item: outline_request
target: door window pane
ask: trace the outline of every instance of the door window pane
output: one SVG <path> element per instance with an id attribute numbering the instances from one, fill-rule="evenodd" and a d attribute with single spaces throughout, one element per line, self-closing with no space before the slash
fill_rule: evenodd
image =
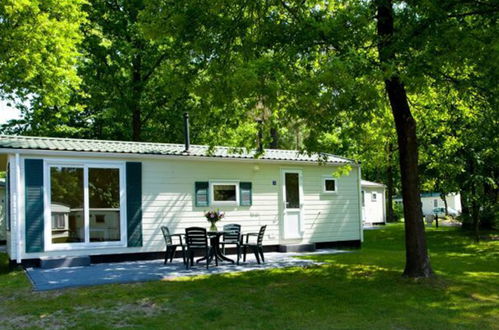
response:
<path id="1" fill-rule="evenodd" d="M 286 201 L 286 208 L 300 208 L 299 184 L 299 173 L 285 173 L 285 179 Z"/>
<path id="2" fill-rule="evenodd" d="M 52 243 L 60 243 L 85 242 L 84 217 L 84 211 L 83 213 L 84 201 L 83 168 L 61 167 L 50 167 L 51 182 L 50 190 L 51 194 Z"/>
<path id="3" fill-rule="evenodd" d="M 121 237 L 120 232 L 120 190 L 119 169 L 111 168 L 88 168 L 88 175 L 89 203 L 89 222 L 90 242 L 120 241 Z"/>

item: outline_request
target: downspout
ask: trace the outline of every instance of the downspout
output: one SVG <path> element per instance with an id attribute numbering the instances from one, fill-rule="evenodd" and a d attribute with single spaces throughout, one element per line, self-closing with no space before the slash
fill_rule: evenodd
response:
<path id="1" fill-rule="evenodd" d="M 22 195 L 21 197 L 20 166 L 20 157 L 19 153 L 15 153 L 16 165 L 16 169 L 15 173 L 16 177 L 16 213 L 17 241 L 16 248 L 17 246 L 16 261 L 19 265 L 22 261 L 21 256 L 22 249 L 21 246 L 21 239 L 22 241 L 21 232 L 22 228 L 21 223 L 21 201 Z"/>
<path id="2" fill-rule="evenodd" d="M 359 223 L 360 239 L 362 243 L 364 239 L 363 235 L 363 231 L 362 212 L 362 202 L 361 189 L 362 191 L 361 184 L 361 164 L 362 163 L 358 162 L 358 188 L 358 201 L 359 219 Z"/>

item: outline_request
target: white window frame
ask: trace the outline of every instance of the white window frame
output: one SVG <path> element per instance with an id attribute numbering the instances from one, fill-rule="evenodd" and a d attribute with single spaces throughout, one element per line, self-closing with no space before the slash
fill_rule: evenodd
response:
<path id="1" fill-rule="evenodd" d="M 322 182 L 322 192 L 325 194 L 337 194 L 338 192 L 338 181 L 336 178 L 329 176 L 324 176 Z M 335 189 L 334 191 L 326 190 L 326 182 L 327 180 L 331 180 L 334 181 Z"/>
<path id="2" fill-rule="evenodd" d="M 119 161 L 105 161 L 83 160 L 59 159 L 44 159 L 44 231 L 45 251 L 53 251 L 74 250 L 116 247 L 127 247 L 126 203 L 126 183 L 125 170 L 126 172 L 125 162 Z M 50 204 L 51 206 L 50 167 L 76 167 L 84 169 L 84 220 L 85 242 L 65 243 L 52 243 L 52 227 L 51 211 Z M 88 172 L 89 168 L 108 168 L 119 169 L 120 191 L 120 241 L 98 242 L 90 242 L 89 192 L 88 185 Z"/>
<path id="3" fill-rule="evenodd" d="M 209 184 L 209 191 L 210 205 L 213 206 L 236 206 L 240 204 L 240 202 L 239 181 L 230 180 L 215 180 L 211 181 L 210 179 Z M 234 185 L 236 190 L 235 189 L 236 195 L 236 200 L 234 201 L 215 201 L 214 198 L 214 186 L 216 186 L 217 185 Z"/>
<path id="4" fill-rule="evenodd" d="M 371 202 L 377 202 L 377 192 L 372 192 L 371 195 Z"/>

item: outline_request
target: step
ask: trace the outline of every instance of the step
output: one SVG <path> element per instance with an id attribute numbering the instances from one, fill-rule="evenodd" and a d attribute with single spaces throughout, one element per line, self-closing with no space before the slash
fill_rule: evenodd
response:
<path id="1" fill-rule="evenodd" d="M 66 267 L 73 267 L 90 266 L 90 256 L 72 256 L 70 257 L 44 257 L 40 259 L 40 268 L 47 269 L 59 268 Z"/>
<path id="2" fill-rule="evenodd" d="M 314 242 L 309 244 L 287 244 L 279 245 L 279 252 L 314 252 L 316 249 Z"/>

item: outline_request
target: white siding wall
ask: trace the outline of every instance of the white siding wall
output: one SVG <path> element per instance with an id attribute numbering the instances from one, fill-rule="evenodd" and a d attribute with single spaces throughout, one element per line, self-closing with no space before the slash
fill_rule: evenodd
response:
<path id="1" fill-rule="evenodd" d="M 329 194 L 323 193 L 323 181 L 324 175 L 331 175 L 333 171 L 333 167 L 308 166 L 303 168 L 303 175 L 304 183 L 303 187 L 304 193 L 305 230 L 303 242 L 321 242 L 334 241 L 357 240 L 361 239 L 360 236 L 361 216 L 359 206 L 359 192 L 358 173 L 357 168 L 353 168 L 349 175 L 337 178 L 337 193 L 333 194 Z"/>
<path id="2" fill-rule="evenodd" d="M 220 227 L 229 223 L 240 223 L 244 232 L 255 232 L 263 225 L 268 225 L 264 241 L 265 245 L 285 243 L 280 238 L 282 229 L 281 222 L 282 200 L 281 169 L 301 169 L 303 173 L 304 207 L 304 236 L 299 242 L 315 242 L 361 240 L 358 177 L 358 169 L 354 167 L 350 174 L 337 179 L 338 194 L 322 194 L 323 176 L 332 174 L 334 167 L 330 166 L 308 165 L 289 166 L 267 162 L 223 160 L 216 161 L 176 160 L 156 158 L 126 159 L 126 161 L 141 161 L 143 168 L 143 248 L 108 248 L 60 251 L 27 254 L 23 253 L 23 258 L 33 258 L 50 255 L 104 254 L 164 251 L 164 242 L 160 229 L 160 225 L 167 225 L 173 233 L 183 233 L 186 227 L 195 226 L 209 227 L 209 223 L 203 218 L 203 211 L 213 208 L 219 208 L 226 211 L 226 218 L 216 225 Z M 253 206 L 195 207 L 194 192 L 194 181 L 231 180 L 252 182 Z"/>

